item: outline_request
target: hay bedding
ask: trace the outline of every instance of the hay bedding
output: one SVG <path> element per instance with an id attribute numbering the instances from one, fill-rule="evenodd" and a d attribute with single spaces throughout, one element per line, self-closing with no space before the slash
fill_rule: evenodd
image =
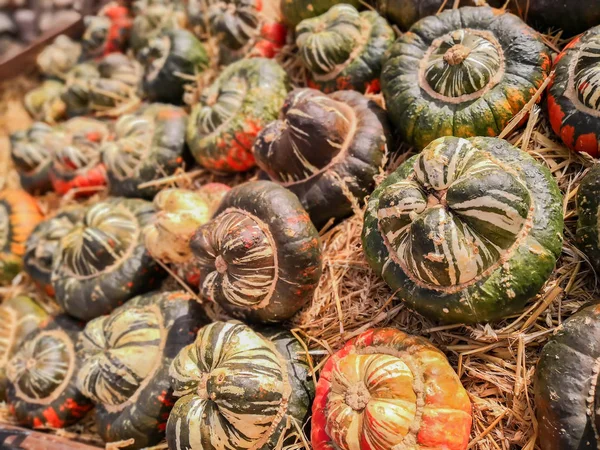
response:
<path id="1" fill-rule="evenodd" d="M 586 303 L 597 298 L 597 279 L 585 256 L 573 245 L 577 218 L 575 199 L 579 182 L 594 161 L 591 157 L 570 152 L 552 133 L 543 109 L 532 101 L 525 109 L 503 132 L 503 137 L 548 166 L 556 178 L 564 196 L 565 240 L 557 268 L 538 296 L 529 302 L 524 312 L 496 323 L 471 326 L 457 325 L 439 326 L 411 311 L 395 298 L 390 289 L 369 267 L 363 255 L 360 241 L 363 206 L 354 201 L 356 215 L 335 226 L 326 226 L 321 232 L 324 248 L 324 272 L 312 303 L 295 316 L 289 326 L 303 343 L 310 357 L 315 380 L 327 354 L 336 350 L 347 340 L 372 327 L 393 326 L 407 332 L 424 336 L 445 352 L 471 397 L 474 419 L 469 449 L 487 450 L 520 448 L 530 450 L 536 449 L 537 427 L 533 395 L 533 379 L 539 351 L 564 320 Z M 10 165 L 8 133 L 28 126 L 31 122 L 20 102 L 23 93 L 36 82 L 29 79 L 21 79 L 0 90 L 0 188 L 18 185 L 18 178 Z M 228 178 L 217 177 L 202 169 L 193 168 L 190 172 L 178 174 L 155 182 L 167 186 L 193 187 L 212 180 L 234 185 L 256 176 L 253 172 Z M 84 421 L 66 430 L 49 430 L 65 437 L 97 445 L 103 445 L 95 430 L 91 413 Z M 291 44 L 283 49 L 279 59 L 297 85 L 305 85 L 305 76 Z M 4 298 L 18 294 L 36 292 L 26 275 L 20 274 L 10 287 L 0 287 L 0 297 Z M 60 198 L 51 193 L 39 198 L 43 210 L 49 213 L 74 200 L 71 196 Z M 388 155 L 388 172 L 392 171 L 412 153 L 400 145 L 399 150 Z M 308 448 L 307 430 L 295 422 L 297 440 L 285 450 Z M 565 44 L 558 35 L 548 35 L 545 41 L 557 52 Z M 50 312 L 59 310 L 53 300 L 35 293 Z M 0 422 L 14 423 L 5 405 L 0 403 Z M 226 317 L 216 305 L 207 305 L 208 314 L 216 319 Z M 178 289 L 178 282 L 172 277 L 165 282 L 164 289 Z M 516 129 L 516 124 L 529 113 L 525 128 Z M 85 202 L 92 203 L 107 194 L 100 192 Z M 204 85 L 209 81 L 205 75 L 199 84 Z M 382 104 L 381 95 L 372 97 Z M 106 447 L 118 449 L 118 443 Z M 165 443 L 155 448 L 167 448 Z"/>

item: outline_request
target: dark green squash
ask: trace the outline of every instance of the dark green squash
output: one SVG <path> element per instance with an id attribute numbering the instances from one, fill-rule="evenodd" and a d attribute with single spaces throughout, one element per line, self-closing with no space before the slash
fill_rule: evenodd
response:
<path id="1" fill-rule="evenodd" d="M 185 28 L 187 23 L 187 19 L 182 2 L 178 1 L 162 0 L 135 0 L 133 3 L 133 10 L 134 16 L 130 39 L 130 48 L 136 53 L 146 47 L 151 40 L 169 29 Z"/>
<path id="2" fill-rule="evenodd" d="M 597 304 L 582 309 L 566 320 L 543 348 L 536 367 L 535 398 L 539 428 L 539 442 L 542 450 L 597 450 L 600 446 L 597 429 L 600 424 L 599 410 L 600 404 L 600 386 L 598 382 L 600 355 L 600 308 Z"/>
<path id="3" fill-rule="evenodd" d="M 60 97 L 65 106 L 66 114 L 68 117 L 72 117 L 89 114 L 89 84 L 91 80 L 99 78 L 99 73 L 96 64 L 89 62 L 85 62 L 76 65 L 66 76 L 65 84 L 60 95 Z"/>
<path id="4" fill-rule="evenodd" d="M 8 364 L 7 369 L 8 384 L 7 391 L 7 401 L 10 410 L 20 424 L 35 428 L 63 428 L 79 421 L 90 411 L 93 405 L 76 387 L 75 378 L 82 364 L 81 359 L 76 355 L 75 344 L 82 329 L 82 324 L 64 315 L 49 318 L 27 337 Z"/>
<path id="5" fill-rule="evenodd" d="M 374 191 L 369 200 L 365 216 L 362 240 L 368 262 L 402 300 L 423 315 L 447 323 L 470 323 L 496 320 L 521 311 L 527 301 L 536 295 L 551 274 L 562 248 L 563 217 L 562 196 L 550 171 L 528 155 L 501 139 L 480 137 L 468 139 L 445 137 L 433 142 L 418 155 L 405 162 Z"/>
<path id="6" fill-rule="evenodd" d="M 322 15 L 302 21 L 296 28 L 296 42 L 302 59 L 309 72 L 308 86 L 330 93 L 337 90 L 352 89 L 364 92 L 378 92 L 380 88 L 379 81 L 384 53 L 393 42 L 395 37 L 394 32 L 385 19 L 374 11 L 366 11 L 359 13 L 352 5 L 340 4 L 334 6 Z"/>
<path id="7" fill-rule="evenodd" d="M 28 297 L 24 296 L 16 296 L 3 301 L 0 307 L 0 400 L 5 400 L 7 385 L 6 369 L 9 361 L 12 357 L 27 335 L 38 328 L 40 324 L 48 315 L 35 301 Z"/>
<path id="8" fill-rule="evenodd" d="M 40 71 L 44 76 L 51 77 L 61 80 L 66 79 L 67 73 L 72 70 L 79 61 L 82 53 L 82 47 L 80 43 L 72 40 L 66 35 L 59 35 L 52 43 L 44 48 L 39 54 L 36 59 L 37 65 Z"/>
<path id="9" fill-rule="evenodd" d="M 265 127 L 258 136 L 252 150 L 258 165 L 269 178 L 295 193 L 317 227 L 321 227 L 331 218 L 340 219 L 352 214 L 352 204 L 348 197 L 349 192 L 360 204 L 375 186 L 374 178 L 382 167 L 386 145 L 392 142 L 388 128 L 387 116 L 381 108 L 356 91 L 341 91 L 328 95 L 312 89 L 297 89 L 290 93 L 281 111 L 279 119 Z"/>
<path id="10" fill-rule="evenodd" d="M 175 106 L 164 104 L 150 104 L 133 114 L 121 116 L 114 125 L 113 140 L 104 144 L 101 148 L 103 162 L 106 168 L 110 194 L 116 196 L 151 198 L 160 190 L 160 186 L 139 188 L 140 184 L 170 175 L 183 166 L 184 158 L 187 116 L 184 110 Z"/>
<path id="11" fill-rule="evenodd" d="M 587 256 L 590 262 L 596 271 L 600 271 L 600 168 L 600 164 L 595 164 L 582 180 L 577 193 L 577 210 L 578 216 L 576 236 L 578 245 Z"/>
<path id="12" fill-rule="evenodd" d="M 146 95 L 150 101 L 168 102 L 178 104 L 182 104 L 186 84 L 190 84 L 193 77 L 207 68 L 209 59 L 203 44 L 189 31 L 182 29 L 169 29 L 150 40 L 147 46 L 140 51 L 139 58 L 144 65 L 143 88 Z"/>
<path id="13" fill-rule="evenodd" d="M 101 315 L 107 314 L 134 296 L 150 291 L 158 285 L 164 274 L 148 253 L 143 243 L 142 229 L 153 220 L 155 211 L 151 203 L 143 200 L 135 199 L 111 198 L 91 206 L 84 215 L 83 220 L 61 239 L 59 249 L 53 263 L 51 279 L 57 301 L 68 314 L 83 320 L 90 320 Z"/>
<path id="14" fill-rule="evenodd" d="M 235 322 L 214 322 L 200 330 L 195 342 L 185 347 L 173 361 L 170 371 L 175 395 L 180 396 L 169 417 L 167 428 L 167 440 L 170 450 L 197 450 L 227 448 L 232 450 L 280 448 L 288 436 L 297 432 L 292 420 L 302 429 L 314 392 L 314 387 L 302 347 L 290 332 L 272 329 L 256 332 L 245 325 Z"/>
<path id="15" fill-rule="evenodd" d="M 251 58 L 242 60 L 227 66 L 211 86 L 203 90 L 199 103 L 193 106 L 187 130 L 187 142 L 196 161 L 209 170 L 224 172 L 245 171 L 253 167 L 255 163 L 251 149 L 257 134 L 263 127 L 276 118 L 289 89 L 288 76 L 281 66 L 271 59 L 259 58 Z"/>
<path id="16" fill-rule="evenodd" d="M 27 111 L 34 120 L 43 121 L 49 123 L 55 123 L 64 117 L 66 112 L 66 106 L 61 97 L 66 86 L 61 81 L 53 80 L 44 80 L 41 85 L 27 92 L 23 99 L 23 103 Z"/>
<path id="17" fill-rule="evenodd" d="M 127 48 L 132 24 L 132 20 L 129 9 L 119 2 L 111 1 L 102 8 L 95 16 L 84 16 L 85 30 L 81 38 L 82 42 L 84 56 L 86 59 L 95 58 L 101 58 L 109 54 L 116 52 L 124 52 Z"/>
<path id="18" fill-rule="evenodd" d="M 551 63 L 549 51 L 538 34 L 514 15 L 487 7 L 464 7 L 422 19 L 392 45 L 385 60 L 381 78 L 382 90 L 390 117 L 405 142 L 421 149 L 438 137 L 449 135 L 462 137 L 498 135 L 532 97 L 548 75 Z"/>
<path id="19" fill-rule="evenodd" d="M 53 153 L 52 149 L 59 143 L 52 127 L 46 123 L 40 122 L 36 122 L 29 129 L 15 132 L 10 136 L 12 160 L 19 175 L 21 186 L 30 193 L 42 194 L 53 188 L 50 179 L 50 169 L 53 159 Z"/>
<path id="20" fill-rule="evenodd" d="M 286 23 L 291 26 L 294 27 L 299 24 L 302 20 L 318 16 L 325 13 L 333 6 L 337 4 L 344 3 L 358 8 L 363 4 L 358 0 L 280 0 L 280 5 L 283 17 Z"/>
<path id="21" fill-rule="evenodd" d="M 134 298 L 107 316 L 98 317 L 87 324 L 77 344 L 77 356 L 84 361 L 77 375 L 77 385 L 81 392 L 96 403 L 97 430 L 106 443 L 134 439 L 134 443 L 120 448 L 137 449 L 154 445 L 164 438 L 167 419 L 175 401 L 169 377 L 169 366 L 180 350 L 194 341 L 198 329 L 207 322 L 202 307 L 190 296 L 182 292 L 148 293 Z"/>
<path id="22" fill-rule="evenodd" d="M 312 298 L 321 274 L 322 256 L 319 236 L 308 215 L 295 195 L 288 190 L 270 181 L 255 181 L 236 186 L 227 193 L 211 221 L 198 228 L 190 243 L 191 248 L 201 272 L 200 294 L 206 298 L 215 301 L 234 316 L 257 322 L 278 322 L 288 319 Z"/>
<path id="23" fill-rule="evenodd" d="M 86 208 L 81 207 L 74 207 L 60 212 L 53 217 L 47 219 L 38 224 L 28 238 L 26 242 L 26 249 L 23 258 L 23 262 L 24 270 L 41 289 L 47 294 L 53 296 L 54 292 L 51 283 L 51 276 L 53 263 L 54 259 L 58 252 L 61 239 L 72 230 L 72 228 L 81 220 Z"/>

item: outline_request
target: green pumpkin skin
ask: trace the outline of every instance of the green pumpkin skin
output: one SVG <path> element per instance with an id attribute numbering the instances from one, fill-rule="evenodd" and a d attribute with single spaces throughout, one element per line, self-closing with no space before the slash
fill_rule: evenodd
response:
<path id="1" fill-rule="evenodd" d="M 89 207 L 83 218 L 61 241 L 57 255 L 54 260 L 51 280 L 57 302 L 70 315 L 86 321 L 108 313 L 135 296 L 151 290 L 158 286 L 165 274 L 146 250 L 143 240 L 142 229 L 154 220 L 155 210 L 151 203 L 143 200 L 119 198 L 115 197 Z"/>
<path id="2" fill-rule="evenodd" d="M 598 381 L 598 369 L 600 362 L 600 306 L 592 305 L 583 308 L 563 322 L 541 351 L 540 359 L 536 367 L 534 391 L 539 427 L 539 442 L 542 450 L 595 450 L 600 448 L 600 443 L 595 432 L 600 424 L 598 409 L 600 405 L 600 391 Z"/>
<path id="3" fill-rule="evenodd" d="M 33 428 L 62 428 L 72 425 L 82 419 L 94 406 L 76 387 L 75 378 L 82 363 L 75 353 L 75 344 L 83 326 L 66 315 L 50 317 L 35 330 L 27 336 L 7 366 L 8 385 L 7 390 L 7 401 L 10 410 L 19 424 Z"/>
<path id="4" fill-rule="evenodd" d="M 96 403 L 96 420 L 99 433 L 105 442 L 109 443 L 133 438 L 136 442 L 123 448 L 138 449 L 155 445 L 164 438 L 167 418 L 175 400 L 170 384 L 169 369 L 171 362 L 184 347 L 194 341 L 198 330 L 207 320 L 201 305 L 188 295 L 180 291 L 174 292 L 150 293 L 133 298 L 107 316 L 99 317 L 89 322 L 81 334 L 77 346 L 78 357 L 84 362 L 77 376 L 77 385 L 80 391 Z"/>
<path id="5" fill-rule="evenodd" d="M 333 6 L 342 3 L 348 4 L 357 8 L 361 7 L 362 3 L 358 0 L 280 0 L 280 7 L 284 20 L 288 26 L 295 27 L 303 20 L 318 16 L 325 13 Z"/>
<path id="6" fill-rule="evenodd" d="M 143 61 L 144 66 L 143 89 L 149 101 L 179 104 L 183 103 L 184 85 L 191 83 L 183 76 L 194 76 L 201 72 L 208 67 L 209 59 L 203 44 L 189 31 L 182 29 L 171 29 L 154 38 L 149 42 L 148 46 L 141 50 L 139 58 Z"/>
<path id="7" fill-rule="evenodd" d="M 596 271 L 600 271 L 600 223 L 599 219 L 600 215 L 600 164 L 594 165 L 582 180 L 577 193 L 577 208 L 578 216 L 576 236 L 578 245 L 581 249 L 588 257 L 590 262 Z"/>
<path id="8" fill-rule="evenodd" d="M 245 325 L 237 322 L 215 322 L 200 330 L 195 342 L 182 350 L 172 364 L 170 371 L 175 393 L 181 397 L 174 406 L 167 425 L 167 441 L 170 449 L 200 450 L 226 448 L 241 450 L 246 448 L 267 449 L 278 448 L 295 429 L 292 420 L 302 427 L 314 394 L 314 386 L 301 344 L 288 331 L 271 329 L 255 332 Z"/>
<path id="9" fill-rule="evenodd" d="M 209 170 L 217 172 L 240 172 L 248 170 L 255 165 L 251 149 L 258 132 L 276 118 L 289 89 L 289 82 L 287 74 L 279 64 L 271 59 L 261 58 L 252 58 L 238 61 L 226 67 L 212 85 L 204 90 L 199 103 L 193 106 L 188 125 L 186 140 L 192 154 L 198 163 Z"/>
<path id="10" fill-rule="evenodd" d="M 305 66 L 309 72 L 308 86 L 329 93 L 339 90 L 353 89 L 362 92 L 379 92 L 379 81 L 384 53 L 394 41 L 394 32 L 385 19 L 374 11 L 366 11 L 359 13 L 353 6 L 339 3 L 320 16 L 302 21 L 296 28 L 296 42 Z"/>
<path id="11" fill-rule="evenodd" d="M 185 142 L 185 134 L 187 122 L 187 115 L 183 109 L 169 104 L 151 104 L 132 114 L 121 116 L 115 124 L 113 140 L 105 144 L 101 149 L 103 162 L 106 167 L 110 193 L 114 196 L 134 197 L 152 199 L 160 189 L 160 186 L 139 188 L 140 184 L 152 181 L 170 175 L 183 166 L 186 147 Z"/>
<path id="12" fill-rule="evenodd" d="M 51 190 L 52 186 L 50 179 L 50 168 L 52 164 L 52 147 L 48 144 L 48 140 L 52 138 L 53 128 L 48 124 L 41 122 L 35 122 L 29 129 L 16 132 L 10 135 L 11 149 L 11 156 L 20 178 L 21 185 L 27 192 L 41 194 Z"/>
<path id="13" fill-rule="evenodd" d="M 137 54 L 155 37 L 171 29 L 184 28 L 187 22 L 187 18 L 184 10 L 184 6 L 180 1 L 160 0 L 135 0 L 133 3 L 133 9 L 134 17 L 129 44 L 134 53 Z"/>
<path id="14" fill-rule="evenodd" d="M 562 248 L 563 217 L 562 210 L 562 196 L 549 170 L 527 155 L 501 139 L 480 137 L 467 139 L 444 137 L 433 142 L 420 154 L 406 161 L 377 188 L 370 197 L 365 214 L 362 240 L 366 258 L 371 266 L 386 282 L 399 298 L 424 316 L 445 323 L 471 323 L 492 321 L 520 312 L 527 301 L 536 295 L 552 272 Z M 403 256 L 392 254 L 390 248 L 401 248 L 399 241 L 392 247 L 382 233 L 382 224 L 377 215 L 389 219 L 388 232 L 395 230 L 402 222 L 393 223 L 396 213 L 388 218 L 383 207 L 395 208 L 392 204 L 379 205 L 387 186 L 414 178 L 416 165 L 430 160 L 447 168 L 448 160 L 457 148 L 462 148 L 493 165 L 487 173 L 461 179 L 451 184 L 446 197 L 444 190 L 434 192 L 420 201 L 420 209 L 407 210 L 405 218 L 408 232 L 414 231 L 409 250 L 402 246 Z M 522 214 L 528 214 L 515 222 L 520 226 L 516 235 L 502 234 L 503 228 L 492 228 L 483 217 L 487 213 L 497 214 L 493 207 L 476 208 L 476 204 L 461 205 L 462 212 L 456 212 L 462 198 L 489 205 L 491 201 L 508 211 L 509 201 L 502 205 L 503 191 L 507 191 L 506 199 L 513 198 Z M 443 225 L 456 223 L 459 230 L 467 223 L 471 234 L 496 245 L 502 250 L 495 257 L 492 244 L 459 247 L 463 241 L 449 242 L 449 248 L 458 250 L 444 251 L 443 244 L 449 240 L 435 231 L 429 232 L 431 222 L 423 222 L 445 211 L 457 221 L 441 220 Z M 460 278 L 475 270 L 473 266 L 480 256 L 487 259 L 470 278 Z M 403 195 L 413 192 L 404 187 L 400 190 L 396 187 L 391 190 Z M 461 165 L 469 162 L 462 155 L 458 160 Z M 411 250 L 431 248 L 428 253 Z M 434 276 L 440 281 L 423 280 Z M 404 239 L 405 234 L 400 233 L 398 239 Z M 405 271 L 396 260 L 407 267 Z M 414 262 L 408 261 L 407 256 L 414 258 Z M 437 195 L 443 198 L 438 204 Z"/>
<path id="15" fill-rule="evenodd" d="M 460 137 L 497 136 L 532 97 L 550 72 L 551 60 L 549 51 L 538 34 L 516 16 L 487 7 L 464 7 L 420 20 L 390 47 L 383 65 L 381 80 L 382 90 L 390 117 L 405 142 L 421 150 L 437 137 L 453 135 Z M 475 71 L 477 67 L 481 67 L 477 77 L 468 78 L 467 74 Z"/>

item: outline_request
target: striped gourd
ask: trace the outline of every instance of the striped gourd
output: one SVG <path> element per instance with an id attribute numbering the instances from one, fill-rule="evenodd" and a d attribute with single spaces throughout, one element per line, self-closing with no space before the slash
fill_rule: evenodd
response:
<path id="1" fill-rule="evenodd" d="M 200 294 L 204 297 L 217 302 L 234 316 L 260 322 L 276 322 L 288 319 L 312 298 L 321 274 L 321 245 L 318 234 L 308 215 L 295 195 L 283 187 L 269 181 L 255 181 L 236 186 L 227 193 L 212 220 L 198 228 L 191 240 L 190 246 L 195 258 L 194 262 L 201 272 Z"/>
<path id="2" fill-rule="evenodd" d="M 349 89 L 374 92 L 379 91 L 379 78 L 382 66 L 383 54 L 392 43 L 395 35 L 388 23 L 376 11 L 366 11 L 359 13 L 354 6 L 343 3 L 334 6 L 323 15 L 300 22 L 296 28 L 296 41 L 300 55 L 310 75 L 308 85 L 328 93 L 338 90 Z"/>
<path id="3" fill-rule="evenodd" d="M 84 59 L 99 58 L 108 55 L 114 52 L 121 52 L 127 49 L 132 23 L 130 12 L 127 7 L 116 2 L 110 2 L 103 7 L 96 15 L 84 17 L 85 26 L 85 30 L 81 38 L 82 44 Z"/>
<path id="4" fill-rule="evenodd" d="M 577 193 L 577 209 L 578 217 L 576 234 L 578 246 L 584 251 L 595 270 L 600 272 L 600 164 L 596 164 L 590 170 L 582 180 Z"/>
<path id="5" fill-rule="evenodd" d="M 67 35 L 61 34 L 55 38 L 53 42 L 42 50 L 36 58 L 37 65 L 40 71 L 44 76 L 56 78 L 62 80 L 66 79 L 66 75 L 78 62 L 82 52 L 82 47 L 81 43 L 74 41 Z"/>
<path id="6" fill-rule="evenodd" d="M 92 407 L 92 403 L 76 388 L 75 377 L 81 366 L 81 361 L 75 353 L 75 343 L 82 328 L 81 324 L 64 315 L 47 318 L 33 333 L 29 334 L 7 365 L 7 402 L 12 412 L 20 424 L 35 428 L 63 428 L 73 424 L 83 418 Z"/>
<path id="7" fill-rule="evenodd" d="M 252 150 L 258 165 L 270 179 L 286 187 L 296 194 L 310 215 L 314 224 L 319 228 L 332 218 L 344 218 L 353 212 L 348 196 L 348 190 L 359 203 L 374 189 L 374 178 L 381 168 L 387 143 L 391 142 L 386 114 L 381 108 L 356 91 L 343 91 L 327 95 L 312 89 L 296 89 L 289 94 L 278 119 L 265 127 L 258 136 Z"/>
<path id="8" fill-rule="evenodd" d="M 426 17 L 416 23 L 391 46 L 383 64 L 381 83 L 387 109 L 403 140 L 420 149 L 440 136 L 496 136 L 525 105 L 530 100 L 549 74 L 551 62 L 550 54 L 541 37 L 518 17 L 504 11 L 486 7 L 464 7 L 445 11 L 435 16 Z"/>
<path id="9" fill-rule="evenodd" d="M 134 16 L 129 44 L 134 53 L 138 53 L 142 49 L 153 39 L 167 30 L 173 29 L 184 28 L 187 24 L 187 19 L 184 8 L 183 2 L 179 1 L 163 0 L 134 0 L 132 7 Z"/>
<path id="10" fill-rule="evenodd" d="M 99 317 L 89 322 L 81 334 L 77 346 L 77 355 L 84 361 L 77 375 L 77 385 L 81 392 L 96 403 L 96 416 L 99 432 L 106 443 L 134 438 L 135 442 L 126 448 L 141 448 L 156 444 L 163 439 L 167 416 L 175 401 L 169 379 L 169 367 L 174 357 L 185 346 L 193 342 L 197 331 L 206 321 L 201 305 L 183 291 L 145 294 L 130 300 L 107 316 Z"/>
<path id="11" fill-rule="evenodd" d="M 23 103 L 27 111 L 33 119 L 53 124 L 63 118 L 66 112 L 66 106 L 61 98 L 65 86 L 63 82 L 51 79 L 43 81 L 39 86 L 27 92 L 23 98 Z"/>
<path id="12" fill-rule="evenodd" d="M 321 15 L 325 13 L 333 6 L 340 3 L 348 4 L 358 8 L 363 4 L 358 0 L 279 0 L 284 21 L 289 25 L 293 27 L 299 24 L 302 20 L 307 19 Z"/>
<path id="13" fill-rule="evenodd" d="M 445 137 L 434 141 L 419 154 L 402 165 L 380 185 L 370 198 L 365 216 L 363 244 L 369 262 L 400 297 L 422 314 L 447 322 L 472 322 L 494 320 L 519 311 L 528 299 L 535 295 L 551 273 L 562 246 L 563 223 L 561 194 L 549 171 L 530 157 L 502 140 L 491 138 L 470 138 Z"/>
<path id="14" fill-rule="evenodd" d="M 143 200 L 134 199 L 110 198 L 88 208 L 80 222 L 61 239 L 59 249 L 54 259 L 51 280 L 57 301 L 66 312 L 83 320 L 89 320 L 107 313 L 136 295 L 146 292 L 156 287 L 161 280 L 163 272 L 146 250 L 142 236 L 142 229 L 153 220 L 155 211 L 151 203 Z"/>
<path id="15" fill-rule="evenodd" d="M 444 354 L 423 338 L 409 335 L 393 328 L 369 330 L 350 341 L 340 350 L 331 356 L 322 368 L 312 409 L 312 431 L 311 442 L 314 450 L 387 450 L 396 448 L 466 450 L 472 421 L 470 400 L 458 377 L 449 364 Z"/>
<path id="16" fill-rule="evenodd" d="M 219 449 L 244 450 L 267 448 L 274 448 L 284 442 L 287 436 L 296 430 L 294 423 L 301 428 L 314 393 L 314 387 L 300 343 L 287 331 L 268 330 L 262 333 L 255 332 L 245 325 L 235 322 L 215 322 L 201 329 L 194 343 L 187 346 L 177 355 L 170 368 L 171 381 L 176 395 L 180 397 L 170 414 L 167 426 L 167 442 L 172 450 L 215 450 Z"/>

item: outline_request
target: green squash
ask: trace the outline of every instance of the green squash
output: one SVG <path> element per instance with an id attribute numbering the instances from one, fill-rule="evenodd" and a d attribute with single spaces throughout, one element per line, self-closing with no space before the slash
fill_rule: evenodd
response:
<path id="1" fill-rule="evenodd" d="M 361 0 L 280 0 L 280 7 L 285 22 L 289 25 L 293 27 L 297 25 L 303 20 L 318 16 L 327 12 L 334 5 L 342 3 L 348 4 L 358 8 L 362 5 Z"/>
<path id="2" fill-rule="evenodd" d="M 204 167 L 212 171 L 225 172 L 245 171 L 253 167 L 255 163 L 251 149 L 257 134 L 263 127 L 276 118 L 289 89 L 288 76 L 281 66 L 271 59 L 259 58 L 242 60 L 227 66 L 211 86 L 203 90 L 199 103 L 193 106 L 187 130 L 187 143 L 196 161 Z"/>
<path id="3" fill-rule="evenodd" d="M 181 28 L 185 28 L 187 20 L 182 2 L 166 0 L 134 0 L 133 5 L 134 17 L 129 44 L 131 49 L 137 54 L 141 50 L 148 45 L 150 41 L 167 30 Z"/>
<path id="4" fill-rule="evenodd" d="M 167 102 L 178 104 L 182 103 L 186 85 L 192 83 L 193 77 L 207 68 L 209 61 L 208 55 L 203 45 L 191 32 L 181 29 L 172 29 L 166 31 L 149 41 L 148 45 L 140 51 L 139 58 L 144 65 L 143 89 L 149 100 Z"/>
<path id="5" fill-rule="evenodd" d="M 90 206 L 81 221 L 61 239 L 58 251 L 54 259 L 51 280 L 57 301 L 68 314 L 83 320 L 90 320 L 101 315 L 107 314 L 134 296 L 147 292 L 157 287 L 163 276 L 162 270 L 148 253 L 143 243 L 142 229 L 153 220 L 155 211 L 151 203 L 143 200 L 135 199 L 110 198 Z"/>
<path id="6" fill-rule="evenodd" d="M 182 292 L 148 293 L 134 298 L 107 316 L 99 317 L 89 322 L 81 334 L 77 346 L 77 355 L 84 362 L 77 374 L 77 385 L 81 392 L 96 403 L 96 419 L 98 432 L 106 443 L 134 438 L 135 442 L 125 448 L 137 449 L 157 444 L 164 438 L 167 418 L 175 400 L 169 377 L 169 366 L 182 348 L 193 342 L 200 327 L 207 322 L 202 307 L 190 296 Z"/>
<path id="7" fill-rule="evenodd" d="M 369 199 L 363 229 L 363 246 L 368 262 L 402 300 L 423 315 L 447 323 L 468 323 L 492 321 L 520 312 L 527 301 L 536 295 L 551 274 L 562 248 L 563 217 L 561 193 L 549 170 L 528 155 L 501 139 L 480 137 L 468 139 L 445 137 L 433 142 L 418 155 L 405 162 L 376 189 Z"/>
<path id="8" fill-rule="evenodd" d="M 385 60 L 381 78 L 382 90 L 390 117 L 405 142 L 421 149 L 438 137 L 450 135 L 465 137 L 498 135 L 531 98 L 549 74 L 551 62 L 549 51 L 538 34 L 516 16 L 487 7 L 465 7 L 458 9 L 445 11 L 438 15 L 422 19 L 392 45 Z"/>
<path id="9" fill-rule="evenodd" d="M 31 298 L 24 296 L 16 296 L 3 301 L 0 307 L 0 400 L 5 400 L 5 396 L 8 382 L 6 372 L 8 363 L 27 335 L 38 328 L 41 322 L 47 317 L 47 313 Z"/>
<path id="10" fill-rule="evenodd" d="M 599 410 L 600 402 L 600 386 L 598 382 L 600 354 L 600 307 L 596 304 L 582 309 L 562 323 L 557 332 L 542 349 L 535 375 L 535 400 L 539 430 L 539 442 L 542 450 L 597 450 L 600 446 L 597 431 L 600 424 Z"/>
<path id="11" fill-rule="evenodd" d="M 258 136 L 252 150 L 258 165 L 270 179 L 295 193 L 317 227 L 322 227 L 331 218 L 340 219 L 352 214 L 352 206 L 348 196 L 348 191 L 360 204 L 375 186 L 374 177 L 381 171 L 387 143 L 392 142 L 388 127 L 387 117 L 382 108 L 356 91 L 340 91 L 327 95 L 312 89 L 296 89 L 289 94 L 278 120 L 265 127 Z"/>
<path id="12" fill-rule="evenodd" d="M 34 120 L 43 121 L 49 123 L 54 123 L 63 118 L 66 112 L 66 106 L 61 97 L 65 88 L 65 83 L 55 80 L 44 80 L 41 85 L 27 92 L 23 99 L 23 103 L 27 111 Z"/>
<path id="13" fill-rule="evenodd" d="M 577 210 L 578 216 L 576 236 L 578 245 L 587 256 L 590 262 L 596 271 L 600 271 L 600 168 L 600 164 L 597 164 L 590 170 L 582 180 L 577 193 Z"/>
<path id="14" fill-rule="evenodd" d="M 312 298 L 321 274 L 322 256 L 319 236 L 308 215 L 295 195 L 288 190 L 270 181 L 255 181 L 236 186 L 227 193 L 211 221 L 198 228 L 189 244 L 201 273 L 200 294 L 205 298 L 215 301 L 233 316 L 256 322 L 278 322 L 288 319 Z"/>
<path id="15" fill-rule="evenodd" d="M 90 81 L 100 77 L 96 64 L 89 62 L 85 62 L 76 65 L 66 76 L 65 84 L 60 95 L 60 97 L 65 106 L 66 114 L 68 117 L 72 117 L 89 114 L 90 113 L 89 102 L 89 89 Z"/>
<path id="16" fill-rule="evenodd" d="M 257 332 L 238 322 L 214 322 L 200 330 L 195 342 L 184 348 L 173 361 L 170 371 L 175 395 L 180 396 L 169 417 L 167 428 L 167 440 L 170 450 L 198 450 L 224 448 L 235 450 L 280 448 L 291 434 L 297 433 L 292 421 L 302 428 L 314 394 L 314 387 L 302 347 L 290 332 L 271 329 Z"/>
<path id="17" fill-rule="evenodd" d="M 26 338 L 7 365 L 6 373 L 8 378 L 7 401 L 9 408 L 19 424 L 34 428 L 63 428 L 78 422 L 90 411 L 93 405 L 76 387 L 75 380 L 83 361 L 76 355 L 75 344 L 82 329 L 82 324 L 64 315 L 59 316 L 50 317 Z"/>
<path id="18" fill-rule="evenodd" d="M 110 1 L 101 8 L 96 15 L 84 17 L 85 29 L 81 39 L 84 57 L 86 59 L 98 59 L 115 52 L 122 52 L 126 50 L 128 45 L 132 23 L 133 22 L 128 7 L 118 1 L 114 2 Z"/>
<path id="19" fill-rule="evenodd" d="M 152 198 L 160 190 L 160 186 L 138 189 L 140 184 L 170 175 L 183 166 L 184 158 L 187 115 L 182 108 L 165 104 L 151 104 L 132 114 L 122 116 L 115 122 L 113 140 L 104 144 L 101 148 L 103 162 L 106 167 L 110 193 L 114 196 Z"/>
<path id="20" fill-rule="evenodd" d="M 71 69 L 78 63 L 82 53 L 82 47 L 80 43 L 72 40 L 66 35 L 59 35 L 52 43 L 44 48 L 38 55 L 36 60 L 38 68 L 43 75 L 49 77 L 54 77 L 60 80 L 64 80 Z"/>
<path id="21" fill-rule="evenodd" d="M 323 15 L 302 21 L 296 28 L 296 42 L 302 59 L 309 72 L 308 86 L 330 93 L 337 90 L 352 89 L 364 92 L 379 92 L 379 81 L 384 53 L 393 42 L 395 37 L 394 32 L 385 19 L 373 11 L 358 12 L 352 5 L 340 4 L 334 6 Z"/>
<path id="22" fill-rule="evenodd" d="M 59 143 L 52 127 L 46 123 L 40 122 L 36 122 L 29 129 L 15 132 L 10 136 L 12 160 L 19 175 L 21 185 L 27 192 L 41 194 L 46 192 L 52 188 L 50 177 L 50 169 L 52 165 L 53 157 L 53 153 L 52 149 Z"/>

